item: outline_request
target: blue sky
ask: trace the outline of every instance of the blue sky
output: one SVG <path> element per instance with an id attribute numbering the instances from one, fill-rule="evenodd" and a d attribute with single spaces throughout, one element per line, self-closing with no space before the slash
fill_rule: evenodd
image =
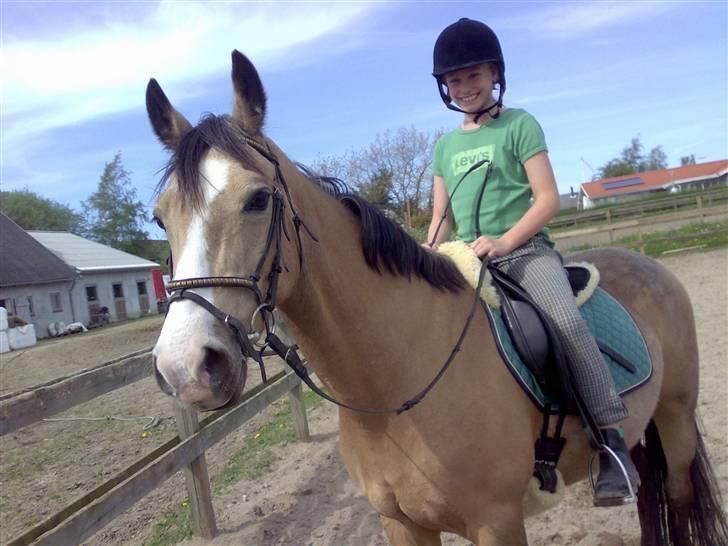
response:
<path id="1" fill-rule="evenodd" d="M 119 150 L 141 200 L 151 205 L 152 193 L 166 156 L 150 131 L 144 106 L 145 83 L 155 76 L 176 107 L 194 123 L 205 112 L 228 113 L 231 105 L 230 52 L 238 48 L 256 64 L 268 95 L 267 133 L 295 160 L 312 163 L 318 156 L 338 155 L 367 146 L 379 132 L 414 125 L 425 132 L 454 127 L 461 119 L 441 104 L 432 75 L 432 46 L 441 29 L 465 15 L 488 23 L 500 37 L 506 61 L 506 106 L 527 108 L 543 125 L 560 190 L 565 192 L 591 177 L 592 171 L 617 155 L 638 134 L 647 150 L 662 144 L 671 165 L 679 165 L 680 156 L 694 154 L 699 162 L 728 158 L 728 51 L 727 42 L 728 2 L 719 1 L 443 2 L 298 2 L 64 1 L 2 0 L 0 69 L 2 93 L 0 117 L 1 189 L 27 189 L 75 208 L 95 190 L 104 165 Z"/>

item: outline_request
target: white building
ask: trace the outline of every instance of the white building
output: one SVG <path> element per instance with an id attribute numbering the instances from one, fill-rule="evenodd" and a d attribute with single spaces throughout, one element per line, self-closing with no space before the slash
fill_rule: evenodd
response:
<path id="1" fill-rule="evenodd" d="M 0 212 L 0 307 L 4 307 L 9 314 L 18 316 L 26 322 L 34 324 L 37 337 L 44 337 L 48 335 L 48 325 L 52 322 L 62 321 L 68 324 L 75 321 L 71 300 L 71 289 L 79 275 L 59 258 L 29 235 L 6 216 Z"/>
<path id="2" fill-rule="evenodd" d="M 0 214 L 0 299 L 9 311 L 34 324 L 38 337 L 47 337 L 50 322 L 81 322 L 89 326 L 97 323 L 106 307 L 112 322 L 158 313 L 152 271 L 159 268 L 158 264 L 67 232 L 37 231 L 25 232 L 5 216 Z M 38 275 L 34 273 L 41 265 L 51 272 L 47 275 Z M 48 254 L 59 259 L 54 261 Z"/>

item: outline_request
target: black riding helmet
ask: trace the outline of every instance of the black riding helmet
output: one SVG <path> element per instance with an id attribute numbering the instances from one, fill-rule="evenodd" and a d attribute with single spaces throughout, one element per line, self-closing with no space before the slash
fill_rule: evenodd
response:
<path id="1" fill-rule="evenodd" d="M 498 72 L 498 78 L 499 96 L 495 104 L 476 113 L 475 122 L 482 115 L 493 109 L 502 107 L 503 96 L 506 87 L 504 59 L 498 38 L 491 28 L 481 22 L 466 18 L 462 18 L 443 30 L 436 40 L 433 53 L 433 75 L 436 79 L 440 95 L 447 108 L 463 113 L 467 113 L 454 105 L 444 80 L 444 74 L 460 69 L 487 63 L 492 63 L 496 65 Z M 497 112 L 493 117 L 499 117 Z"/>

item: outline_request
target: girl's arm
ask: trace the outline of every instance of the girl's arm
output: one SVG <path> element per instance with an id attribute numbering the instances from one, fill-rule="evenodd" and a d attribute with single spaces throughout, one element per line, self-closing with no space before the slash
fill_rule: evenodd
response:
<path id="1" fill-rule="evenodd" d="M 443 177 L 439 176 L 434 176 L 433 187 L 433 210 L 431 223 L 428 232 L 427 240 L 424 245 L 428 247 L 435 248 L 442 242 L 448 239 L 453 225 L 452 218 L 452 212 L 449 205 L 449 198 L 446 185 Z M 437 234 L 437 239 L 433 241 L 434 237 L 443 215 L 446 215 Z"/>
<path id="2" fill-rule="evenodd" d="M 552 167 L 547 152 L 539 152 L 525 162 L 524 166 L 534 199 L 533 204 L 520 220 L 507 232 L 497 239 L 482 237 L 470 244 L 479 257 L 487 255 L 491 257 L 497 257 L 505 255 L 522 245 L 541 230 L 558 212 L 560 207 L 558 191 Z"/>

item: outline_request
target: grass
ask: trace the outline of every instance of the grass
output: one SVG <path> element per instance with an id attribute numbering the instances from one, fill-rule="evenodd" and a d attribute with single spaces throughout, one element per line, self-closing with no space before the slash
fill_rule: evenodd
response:
<path id="1" fill-rule="evenodd" d="M 275 411 L 272 420 L 258 429 L 245 440 L 243 448 L 233 455 L 219 474 L 211 478 L 212 497 L 221 495 L 233 485 L 242 479 L 254 479 L 262 475 L 270 466 L 273 461 L 272 447 L 286 443 L 295 439 L 295 433 L 290 408 L 287 403 L 281 401 L 274 404 Z M 192 536 L 189 501 L 185 499 L 175 511 L 154 524 L 152 537 L 146 542 L 144 546 L 164 546 L 176 544 Z M 321 404 L 322 399 L 312 392 L 304 392 L 304 403 L 307 411 Z"/>
<path id="2" fill-rule="evenodd" d="M 46 466 L 62 458 L 80 445 L 86 445 L 101 431 L 113 426 L 122 433 L 126 433 L 135 426 L 127 422 L 111 421 L 79 421 L 72 426 L 75 427 L 61 434 L 55 433 L 55 431 L 47 431 L 47 437 L 42 442 L 3 454 L 3 482 L 21 481 L 43 472 Z M 22 436 L 22 430 L 14 434 Z"/>
<path id="3" fill-rule="evenodd" d="M 728 221 L 719 221 L 717 222 L 702 222 L 689 224 L 673 230 L 656 232 L 645 232 L 642 236 L 646 255 L 657 258 L 666 252 L 699 246 L 701 250 L 716 248 L 728 245 Z M 631 235 L 617 239 L 613 246 L 628 247 L 639 251 L 640 245 L 638 235 Z M 568 248 L 569 252 L 591 249 L 601 245 L 586 244 Z"/>

